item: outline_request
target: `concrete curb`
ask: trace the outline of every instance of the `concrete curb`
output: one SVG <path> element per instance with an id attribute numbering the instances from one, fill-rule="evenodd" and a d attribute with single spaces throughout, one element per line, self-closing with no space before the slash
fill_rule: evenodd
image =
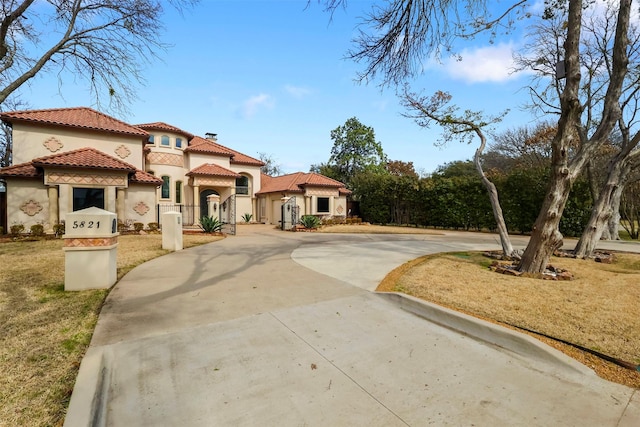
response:
<path id="1" fill-rule="evenodd" d="M 103 347 L 99 348 L 90 348 L 82 360 L 63 427 L 104 427 L 106 423 L 106 405 L 108 401 L 109 379 L 109 367 L 110 363 Z"/>
<path id="2" fill-rule="evenodd" d="M 404 310 L 432 322 L 453 330 L 458 331 L 473 338 L 507 350 L 527 358 L 532 358 L 551 365 L 565 373 L 572 375 L 596 377 L 596 375 L 592 370 L 561 352 L 525 334 L 431 303 L 404 294 L 387 292 L 376 292 L 376 294 Z"/>

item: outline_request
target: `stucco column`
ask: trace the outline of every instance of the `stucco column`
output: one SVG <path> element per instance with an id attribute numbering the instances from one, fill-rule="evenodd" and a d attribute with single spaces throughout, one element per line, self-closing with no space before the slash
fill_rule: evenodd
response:
<path id="1" fill-rule="evenodd" d="M 193 188 L 194 196 L 193 194 L 194 216 L 194 225 L 199 224 L 200 214 L 200 196 L 199 185 L 194 185 Z"/>
<path id="2" fill-rule="evenodd" d="M 126 195 L 125 190 L 124 188 L 116 188 L 116 214 L 117 218 L 123 221 L 125 220 L 125 199 Z"/>
<path id="3" fill-rule="evenodd" d="M 254 221 L 258 221 L 259 220 L 258 215 L 257 203 L 257 199 L 256 197 L 252 197 L 252 219 L 253 217 Z"/>
<path id="4" fill-rule="evenodd" d="M 308 215 L 311 214 L 311 197 L 309 196 L 305 196 L 305 210 L 304 215 Z"/>
<path id="5" fill-rule="evenodd" d="M 59 222 L 59 201 L 58 186 L 49 186 L 48 189 L 49 214 L 49 220 L 48 231 L 53 231 L 53 226 Z"/>
<path id="6" fill-rule="evenodd" d="M 330 196 L 329 199 L 329 214 L 330 216 L 334 216 L 335 202 L 335 198 L 334 196 Z"/>

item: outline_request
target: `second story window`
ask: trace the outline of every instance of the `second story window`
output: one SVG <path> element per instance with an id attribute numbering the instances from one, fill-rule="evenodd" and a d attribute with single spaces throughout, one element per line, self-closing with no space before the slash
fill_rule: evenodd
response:
<path id="1" fill-rule="evenodd" d="M 178 148 L 182 148 L 182 139 L 180 138 L 176 138 L 175 143 L 175 147 Z"/>
<path id="2" fill-rule="evenodd" d="M 170 177 L 165 175 L 166 176 L 162 176 L 162 179 L 163 183 L 161 189 L 161 198 L 164 199 L 169 199 L 170 197 Z"/>
<path id="3" fill-rule="evenodd" d="M 170 146 L 170 140 L 168 136 L 167 135 L 163 135 L 161 138 L 161 145 L 164 146 Z"/>
<path id="4" fill-rule="evenodd" d="M 182 202 L 182 181 L 176 181 L 175 192 L 175 203 L 177 204 L 181 204 Z"/>
<path id="5" fill-rule="evenodd" d="M 239 195 L 248 195 L 249 193 L 249 181 L 248 177 L 244 176 L 242 176 L 236 179 L 236 194 Z"/>
<path id="6" fill-rule="evenodd" d="M 152 145 L 156 143 L 154 141 L 154 137 L 153 135 L 149 135 L 148 141 L 147 143 Z"/>

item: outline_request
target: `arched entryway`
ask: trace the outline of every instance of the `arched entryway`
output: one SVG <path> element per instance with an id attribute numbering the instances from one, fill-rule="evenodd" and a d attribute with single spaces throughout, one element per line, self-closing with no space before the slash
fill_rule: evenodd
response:
<path id="1" fill-rule="evenodd" d="M 199 200 L 200 210 L 200 217 L 206 216 L 210 216 L 209 212 L 208 211 L 208 206 L 207 197 L 211 195 L 221 195 L 215 190 L 211 189 L 207 189 L 200 192 Z"/>

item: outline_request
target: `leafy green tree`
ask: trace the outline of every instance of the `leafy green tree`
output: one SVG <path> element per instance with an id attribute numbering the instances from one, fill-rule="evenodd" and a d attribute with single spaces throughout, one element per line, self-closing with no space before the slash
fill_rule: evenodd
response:
<path id="1" fill-rule="evenodd" d="M 347 187 L 351 189 L 352 180 L 358 173 L 370 170 L 383 172 L 386 161 L 386 156 L 383 151 L 381 143 L 376 141 L 374 129 L 361 123 L 356 117 L 349 119 L 342 125 L 331 131 L 331 138 L 334 142 L 328 163 L 323 166 L 326 171 L 330 168 L 331 177 L 344 183 Z"/>

